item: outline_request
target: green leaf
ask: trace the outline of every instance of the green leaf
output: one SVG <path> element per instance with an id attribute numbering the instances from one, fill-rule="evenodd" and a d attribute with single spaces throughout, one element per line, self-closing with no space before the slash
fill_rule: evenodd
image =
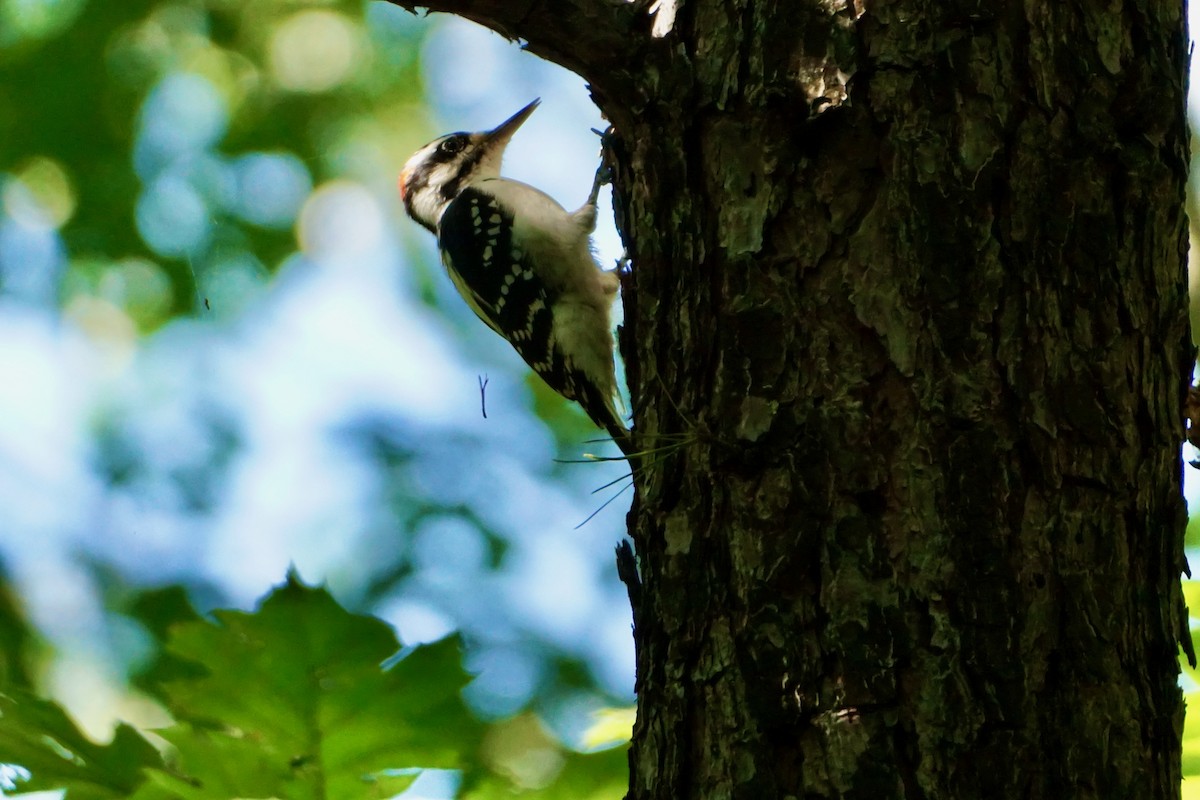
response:
<path id="1" fill-rule="evenodd" d="M 56 703 L 33 696 L 23 690 L 15 689 L 0 695 L 0 762 L 17 764 L 32 772 L 32 779 L 20 786 L 23 791 L 66 788 L 71 800 L 98 800 L 128 796 L 143 780 L 142 768 L 162 765 L 161 758 L 157 750 L 130 726 L 119 725 L 110 744 L 100 745 L 88 740 Z"/>
<path id="2" fill-rule="evenodd" d="M 525 800 L 621 800 L 627 793 L 629 780 L 627 747 L 620 747 L 591 754 L 563 753 L 564 763 L 556 778 L 545 787 L 523 790 L 514 786 L 510 780 L 498 775 L 492 775 L 469 788 L 463 796 L 463 800 L 511 800 L 516 797 Z"/>
<path id="3" fill-rule="evenodd" d="M 1185 721 L 1182 745 L 1182 774 L 1186 777 L 1190 777 L 1200 779 L 1200 723 L 1195 714 L 1188 714 Z M 1185 695 L 1187 709 L 1194 709 L 1200 701 L 1200 692 L 1194 692 Z"/>
<path id="4" fill-rule="evenodd" d="M 191 604 L 184 589 L 176 585 L 141 593 L 127 613 L 143 625 L 155 641 L 157 648 L 148 664 L 131 677 L 132 684 L 163 702 L 167 699 L 160 694 L 160 687 L 173 681 L 201 677 L 207 674 L 207 670 L 200 664 L 177 656 L 166 651 L 165 644 L 173 627 L 185 624 L 202 622 L 203 619 Z"/>
<path id="5" fill-rule="evenodd" d="M 190 622 L 198 622 L 203 619 L 191 603 L 184 588 L 179 586 L 169 586 L 141 593 L 133 603 L 130 613 L 142 623 L 156 640 L 163 642 L 168 638 L 171 628 L 177 625 Z"/>
<path id="6" fill-rule="evenodd" d="M 1193 611 L 1200 613 L 1200 580 L 1183 580 L 1182 584 L 1185 600 L 1190 612 Z"/>
<path id="7" fill-rule="evenodd" d="M 1191 515 L 1188 520 L 1185 536 L 1185 548 L 1194 548 L 1200 545 L 1200 515 Z"/>
<path id="8" fill-rule="evenodd" d="M 216 611 L 216 622 L 193 621 L 171 626 L 166 652 L 177 660 L 167 672 L 155 670 L 145 676 L 180 724 L 159 733 L 177 749 L 177 774 L 192 779 L 188 794 L 177 788 L 177 797 L 221 797 L 354 798 L 391 796 L 411 782 L 413 768 L 472 769 L 483 729 L 471 716 L 459 696 L 469 677 L 461 668 L 460 646 L 456 637 L 416 649 L 386 671 L 381 665 L 401 648 L 391 628 L 378 619 L 347 613 L 325 590 L 308 588 L 293 577 L 271 594 L 255 613 Z M 179 662 L 202 666 L 204 674 L 181 678 L 178 668 Z M 164 789 L 171 782 L 155 778 Z"/>
<path id="9" fill-rule="evenodd" d="M 624 746 L 600 752 L 587 754 L 570 754 L 562 774 L 552 787 L 554 794 L 542 794 L 548 800 L 552 797 L 571 798 L 575 800 L 619 800 L 625 796 L 629 788 L 628 747 Z"/>
<path id="10" fill-rule="evenodd" d="M 6 687 L 15 687 L 28 688 L 31 684 L 29 673 L 29 654 L 35 643 L 34 635 L 29 628 L 20 610 L 16 596 L 9 588 L 2 568 L 0 568 L 0 691 L 4 691 Z"/>

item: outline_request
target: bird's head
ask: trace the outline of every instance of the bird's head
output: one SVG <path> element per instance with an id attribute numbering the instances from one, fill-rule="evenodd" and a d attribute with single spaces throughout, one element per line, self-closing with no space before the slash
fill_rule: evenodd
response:
<path id="1" fill-rule="evenodd" d="M 406 162 L 399 176 L 399 191 L 407 213 L 417 222 L 436 234 L 437 224 L 449 203 L 471 182 L 490 177 L 498 177 L 504 150 L 516 131 L 538 106 L 541 100 L 535 99 L 500 125 L 488 131 L 472 133 L 456 132 L 442 136 L 421 148 Z"/>

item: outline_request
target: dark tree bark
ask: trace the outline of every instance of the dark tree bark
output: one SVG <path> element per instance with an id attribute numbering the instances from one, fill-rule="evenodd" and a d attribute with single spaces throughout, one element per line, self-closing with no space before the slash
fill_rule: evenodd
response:
<path id="1" fill-rule="evenodd" d="M 639 709 L 631 755 L 631 797 L 637 799 L 1178 797 L 1182 708 L 1175 652 L 1187 629 L 1182 597 L 1181 415 L 1191 363 L 1185 301 L 1186 47 L 1182 4 L 949 0 L 687 0 L 664 36 L 643 5 L 595 0 L 449 0 L 429 3 L 527 41 L 529 49 L 581 73 L 614 126 L 617 216 L 633 265 L 626 287 L 625 351 L 637 433 L 648 446 L 661 434 L 695 433 L 694 443 L 641 471 L 630 524 L 643 582 L 635 608 Z"/>

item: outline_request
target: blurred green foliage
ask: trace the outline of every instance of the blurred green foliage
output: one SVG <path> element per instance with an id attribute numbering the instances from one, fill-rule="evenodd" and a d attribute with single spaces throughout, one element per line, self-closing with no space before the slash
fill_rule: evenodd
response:
<path id="1" fill-rule="evenodd" d="M 1183 800 L 1200 800 L 1200 715 L 1188 712 L 1185 721 L 1182 762 L 1182 769 L 1184 778 L 1183 791 Z M 1188 665 L 1186 658 L 1180 657 L 1180 664 L 1184 679 L 1186 705 L 1190 712 L 1200 701 L 1200 671 Z M 1195 619 L 1194 614 L 1200 607 L 1200 581 L 1185 580 L 1183 584 L 1185 597 L 1189 610 L 1192 614 L 1191 629 L 1193 648 L 1200 646 L 1200 626 Z M 1189 534 L 1192 527 L 1189 523 Z"/>
<path id="2" fill-rule="evenodd" d="M 22 191 L 59 232 L 69 257 L 68 274 L 57 284 L 65 307 L 80 295 L 116 305 L 143 330 L 153 329 L 171 316 L 204 307 L 204 274 L 227 264 L 252 264 L 269 273 L 298 246 L 293 232 L 294 208 L 272 209 L 270 199 L 255 203 L 256 191 L 279 191 L 278 173 L 256 172 L 243 156 L 271 155 L 309 185 L 337 173 L 375 181 L 392 174 L 378 165 L 397 163 L 423 137 L 417 55 L 421 32 L 413 17 L 387 3 L 232 2 L 228 0 L 85 2 L 81 0 L 0 0 L 0 174 L 10 175 L 3 202 L 10 212 Z"/>
<path id="3" fill-rule="evenodd" d="M 144 347 L 177 316 L 236 318 L 241 299 L 257 290 L 290 258 L 313 249 L 301 217 L 314 188 L 351 180 L 388 198 L 400 163 L 434 132 L 426 129 L 418 54 L 428 25 L 387 2 L 323 0 L 0 0 L 0 299 L 60 312 L 93 341 Z M 76 555 L 100 586 L 106 622 L 136 628 L 134 669 L 128 694 L 170 718 L 152 731 L 120 723 L 111 742 L 98 745 L 44 692 L 55 653 L 23 616 L 21 598 L 0 573 L 0 792 L 64 788 L 69 798 L 391 797 L 429 768 L 459 775 L 459 797 L 620 797 L 626 782 L 624 748 L 586 756 L 567 750 L 530 709 L 486 724 L 473 716 L 462 696 L 471 679 L 463 667 L 459 637 L 403 651 L 390 627 L 374 617 L 349 615 L 325 592 L 291 581 L 263 600 L 256 612 L 216 611 L 201 617 L 190 604 L 204 584 L 145 591 L 83 544 Z M 88 407 L 89 464 L 106 488 L 208 523 L 221 498 L 222 476 L 242 444 L 237 426 L 160 375 L 147 392 L 162 405 L 112 397 Z M 459 480 L 457 456 L 414 467 L 416 435 L 393 418 L 366 416 L 331 433 L 364 450 L 387 514 L 370 531 L 384 557 L 348 559 L 360 569 L 359 604 L 382 603 L 415 571 L 403 544 L 423 524 L 451 518 L 484 532 L 487 569 L 499 568 L 509 545 L 465 500 L 443 501 L 437 480 Z M 508 622 L 507 644 L 554 662 L 542 679 L 563 696 L 594 691 L 595 680 L 575 653 L 559 653 Z M 137 442 L 139 423 L 155 416 L 155 408 L 204 425 L 203 440 Z M 439 275 L 415 262 L 406 274 L 431 302 Z M 477 446 L 443 432 L 431 437 L 441 448 Z M 148 453 L 164 451 L 168 468 L 146 463 Z M 591 434 L 576 412 L 563 423 Z M 179 509 L 165 486 L 179 488 Z"/>
<path id="4" fill-rule="evenodd" d="M 154 653 L 135 681 L 168 712 L 174 722 L 153 731 L 153 741 L 127 725 L 119 725 L 109 745 L 90 742 L 56 704 L 32 694 L 13 670 L 0 686 L 0 757 L 11 790 L 66 789 L 68 798 L 134 798 L 141 800 L 257 798 L 354 798 L 395 796 L 429 768 L 457 771 L 465 797 L 597 798 L 621 796 L 626 778 L 623 747 L 589 756 L 563 751 L 529 715 L 486 726 L 473 718 L 459 694 L 470 678 L 460 665 L 460 642 L 456 637 L 404 650 L 388 626 L 375 618 L 346 613 L 325 590 L 306 587 L 293 577 L 266 597 L 255 612 L 216 611 L 210 620 L 198 616 L 175 589 L 145 594 L 131 609 L 154 638 Z M 2 631 L 5 643 L 29 638 L 18 616 L 9 616 Z"/>

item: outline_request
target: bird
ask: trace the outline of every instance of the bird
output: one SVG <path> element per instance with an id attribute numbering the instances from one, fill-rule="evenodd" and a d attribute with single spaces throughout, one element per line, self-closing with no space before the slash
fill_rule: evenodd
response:
<path id="1" fill-rule="evenodd" d="M 540 104 L 537 98 L 496 127 L 482 132 L 452 132 L 421 147 L 407 160 L 399 175 L 399 193 L 408 216 L 436 236 L 444 267 L 459 294 L 480 319 L 509 342 L 531 368 L 557 393 L 578 403 L 596 424 L 605 429 L 626 456 L 630 451 L 630 432 L 619 413 L 611 314 L 619 286 L 619 276 L 598 266 L 590 240 L 596 224 L 598 192 L 608 175 L 602 162 L 587 200 L 577 211 L 569 212 L 547 194 L 528 184 L 500 176 L 503 154 L 513 136 Z"/>

